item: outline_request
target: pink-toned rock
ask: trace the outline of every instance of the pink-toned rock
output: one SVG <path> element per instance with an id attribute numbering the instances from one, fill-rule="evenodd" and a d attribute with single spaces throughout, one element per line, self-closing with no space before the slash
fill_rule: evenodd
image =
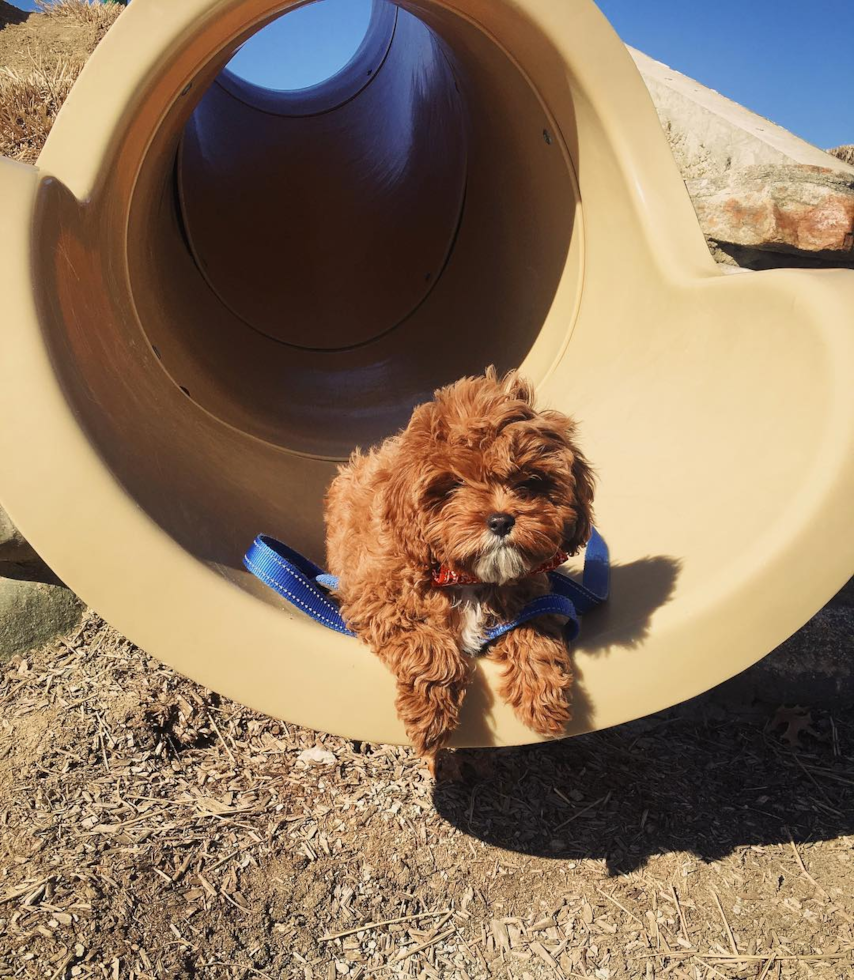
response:
<path id="1" fill-rule="evenodd" d="M 707 237 L 718 242 L 754 248 L 814 255 L 818 253 L 854 261 L 854 177 L 827 168 L 805 165 L 756 165 L 728 171 L 722 175 L 686 181 L 702 230 Z"/>

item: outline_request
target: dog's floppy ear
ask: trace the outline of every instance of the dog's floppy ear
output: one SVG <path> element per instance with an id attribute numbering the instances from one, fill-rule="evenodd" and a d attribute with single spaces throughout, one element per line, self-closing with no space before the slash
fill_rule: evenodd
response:
<path id="1" fill-rule="evenodd" d="M 527 380 L 522 377 L 517 371 L 514 370 L 507 373 L 502 380 L 502 384 L 505 391 L 509 397 L 525 402 L 528 406 L 533 406 L 535 394 L 533 385 Z"/>
<path id="2" fill-rule="evenodd" d="M 428 404 L 417 407 L 407 427 L 400 435 L 397 451 L 393 456 L 389 473 L 379 504 L 384 528 L 393 540 L 395 550 L 406 557 L 407 561 L 414 566 L 429 566 L 432 558 L 423 534 L 423 516 L 419 493 L 425 461 L 429 459 L 429 446 L 432 423 L 432 404 Z"/>
<path id="3" fill-rule="evenodd" d="M 593 524 L 593 500 L 595 479 L 592 469 L 581 452 L 573 447 L 573 462 L 571 468 L 574 484 L 576 519 L 569 536 L 564 545 L 564 549 L 571 555 L 576 553 L 585 546 L 590 536 Z"/>

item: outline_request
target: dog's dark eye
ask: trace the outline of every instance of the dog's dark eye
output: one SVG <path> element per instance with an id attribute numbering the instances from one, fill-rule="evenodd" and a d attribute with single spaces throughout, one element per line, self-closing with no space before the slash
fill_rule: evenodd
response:
<path id="1" fill-rule="evenodd" d="M 448 479 L 439 481 L 430 486 L 427 492 L 427 501 L 429 506 L 440 507 L 451 499 L 455 491 L 463 485 L 463 480 Z"/>
<path id="2" fill-rule="evenodd" d="M 547 494 L 551 485 L 548 480 L 538 475 L 533 475 L 517 483 L 514 489 L 519 496 L 526 497 L 530 497 Z"/>

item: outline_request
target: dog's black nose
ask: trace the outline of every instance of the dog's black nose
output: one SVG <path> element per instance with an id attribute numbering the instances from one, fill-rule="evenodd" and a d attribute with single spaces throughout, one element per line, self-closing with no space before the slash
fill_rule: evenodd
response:
<path id="1" fill-rule="evenodd" d="M 487 524 L 490 530 L 500 536 L 505 536 L 510 533 L 515 523 L 515 519 L 512 515 L 505 513 L 493 513 L 487 520 Z"/>

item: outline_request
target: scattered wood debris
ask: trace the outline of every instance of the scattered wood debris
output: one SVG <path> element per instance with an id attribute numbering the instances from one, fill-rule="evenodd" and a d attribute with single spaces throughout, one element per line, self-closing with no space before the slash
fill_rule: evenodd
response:
<path id="1" fill-rule="evenodd" d="M 174 674 L 90 614 L 74 637 L 0 667 L 0 976 L 42 980 L 146 980 L 418 977 L 468 980 L 495 977 L 603 980 L 829 977 L 854 976 L 854 715 L 831 718 L 815 713 L 797 748 L 768 725 L 769 714 L 740 717 L 700 703 L 679 713 L 552 745 L 460 754 L 462 781 L 434 787 L 409 749 L 347 741 L 261 717 Z"/>

